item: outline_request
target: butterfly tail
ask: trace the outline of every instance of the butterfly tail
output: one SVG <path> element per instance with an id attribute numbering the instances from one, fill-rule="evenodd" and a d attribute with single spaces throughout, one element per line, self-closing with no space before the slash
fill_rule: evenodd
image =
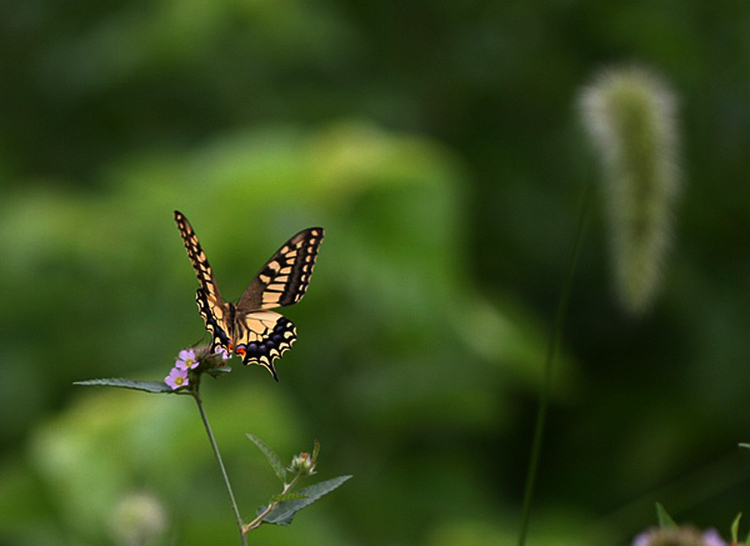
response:
<path id="1" fill-rule="evenodd" d="M 246 346 L 242 345 L 235 348 L 235 352 L 243 358 L 243 365 L 251 365 L 255 364 L 260 365 L 267 369 L 271 374 L 275 381 L 279 382 L 279 379 L 273 363 L 273 358 L 252 356 L 246 349 Z"/>
<path id="2" fill-rule="evenodd" d="M 263 364 L 264 367 L 269 371 L 276 382 L 279 382 L 279 379 L 277 373 L 273 364 L 273 362 L 268 363 L 270 364 Z"/>

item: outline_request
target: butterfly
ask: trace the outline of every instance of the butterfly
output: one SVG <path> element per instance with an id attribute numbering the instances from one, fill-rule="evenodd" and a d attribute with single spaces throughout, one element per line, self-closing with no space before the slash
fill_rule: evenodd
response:
<path id="1" fill-rule="evenodd" d="M 266 368 L 278 382 L 278 378 L 273 362 L 288 350 L 297 338 L 295 325 L 283 315 L 269 310 L 298 303 L 307 290 L 324 232 L 320 227 L 308 228 L 296 234 L 283 245 L 260 270 L 241 297 L 236 305 L 223 300 L 206 256 L 190 223 L 182 213 L 175 211 L 174 217 L 200 284 L 196 294 L 196 302 L 207 329 L 213 337 L 211 347 L 213 353 L 222 348 L 229 354 L 235 353 L 241 356 L 245 365 L 257 364 Z"/>

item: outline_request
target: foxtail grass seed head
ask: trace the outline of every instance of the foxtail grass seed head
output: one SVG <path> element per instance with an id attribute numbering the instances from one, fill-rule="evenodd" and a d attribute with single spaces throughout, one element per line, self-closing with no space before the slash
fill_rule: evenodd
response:
<path id="1" fill-rule="evenodd" d="M 659 287 L 662 267 L 671 237 L 672 209 L 679 189 L 678 146 L 676 123 L 677 99 L 661 79 L 651 72 L 636 66 L 603 71 L 580 93 L 579 102 L 581 116 L 592 143 L 601 159 L 605 203 L 611 235 L 611 250 L 617 291 L 624 308 L 635 314 L 643 312 L 652 304 Z"/>

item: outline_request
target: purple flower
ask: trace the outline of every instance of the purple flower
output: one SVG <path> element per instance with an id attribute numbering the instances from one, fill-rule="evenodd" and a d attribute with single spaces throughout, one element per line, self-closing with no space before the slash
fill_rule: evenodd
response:
<path id="1" fill-rule="evenodd" d="M 174 391 L 189 384 L 188 373 L 187 369 L 176 366 L 172 368 L 169 374 L 165 379 L 165 383 L 169 385 Z"/>
<path id="2" fill-rule="evenodd" d="M 189 350 L 184 350 L 180 351 L 179 356 L 175 364 L 175 368 L 177 368 L 185 370 L 192 369 L 198 366 L 199 363 L 196 359 L 194 351 L 191 349 Z"/>
<path id="3" fill-rule="evenodd" d="M 727 544 L 721 537 L 716 530 L 710 529 L 702 533 L 697 529 L 690 527 L 667 527 L 651 529 L 638 535 L 633 540 L 632 546 L 727 546 Z"/>
<path id="4" fill-rule="evenodd" d="M 703 533 L 703 539 L 706 545 L 707 546 L 727 546 L 726 542 L 722 539 L 718 532 L 714 529 L 709 529 Z"/>
<path id="5" fill-rule="evenodd" d="M 232 355 L 224 348 L 225 347 L 219 346 L 215 349 L 214 354 L 219 355 L 221 356 L 224 361 L 228 360 L 232 358 Z"/>

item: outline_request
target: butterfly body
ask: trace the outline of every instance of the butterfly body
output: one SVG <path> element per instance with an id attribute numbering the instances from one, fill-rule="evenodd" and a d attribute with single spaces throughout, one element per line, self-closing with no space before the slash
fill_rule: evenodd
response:
<path id="1" fill-rule="evenodd" d="M 324 233 L 323 228 L 309 228 L 298 233 L 280 248 L 254 278 L 236 305 L 223 299 L 214 278 L 212 270 L 193 229 L 186 217 L 176 210 L 174 216 L 200 285 L 196 293 L 196 302 L 207 329 L 212 335 L 212 350 L 224 349 L 230 354 L 234 352 L 242 357 L 245 365 L 257 364 L 264 366 L 278 380 L 273 362 L 289 349 L 296 339 L 296 328 L 290 320 L 270 309 L 291 305 L 299 301 L 306 292 Z"/>

